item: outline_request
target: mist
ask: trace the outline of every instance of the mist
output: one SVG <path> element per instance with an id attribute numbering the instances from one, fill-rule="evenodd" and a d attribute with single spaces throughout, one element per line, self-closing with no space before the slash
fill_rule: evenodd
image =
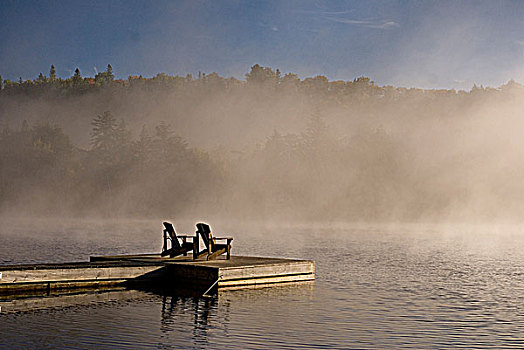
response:
<path id="1" fill-rule="evenodd" d="M 45 78 L 17 82 L 5 81 L 0 92 L 0 208 L 2 215 L 16 216 L 173 217 L 188 215 L 193 217 L 304 221 L 379 222 L 520 222 L 524 203 L 524 186 L 520 180 L 524 174 L 522 127 L 524 87 L 513 81 L 496 88 L 474 87 L 468 91 L 419 89 L 377 85 L 367 77 L 358 77 L 351 81 L 330 81 L 323 76 L 300 79 L 294 74 L 255 65 L 246 74 L 246 80 L 201 73 L 197 77 L 160 74 L 152 78 L 131 75 L 127 80 L 116 80 L 109 69 L 95 77 Z"/>

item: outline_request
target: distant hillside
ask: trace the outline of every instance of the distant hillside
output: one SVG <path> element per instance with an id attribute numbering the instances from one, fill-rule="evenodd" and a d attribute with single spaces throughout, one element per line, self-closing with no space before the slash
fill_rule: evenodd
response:
<path id="1" fill-rule="evenodd" d="M 2 81 L 0 96 L 0 209 L 5 213 L 54 213 L 62 215 L 168 215 L 195 210 L 210 215 L 236 215 L 242 217 L 287 217 L 296 219 L 365 221 L 388 220 L 520 220 L 524 204 L 524 187 L 520 180 L 524 175 L 524 146 L 521 135 L 524 130 L 524 87 L 512 81 L 498 88 L 473 87 L 470 91 L 411 89 L 376 85 L 368 78 L 362 77 L 349 81 L 329 81 L 322 76 L 300 80 L 296 75 L 254 65 L 244 81 L 221 77 L 214 73 L 183 77 L 160 74 L 152 78 L 131 76 L 126 80 L 115 79 L 111 67 L 93 77 L 82 77 L 78 70 L 68 79 L 57 78 L 53 67 L 49 74 L 30 81 Z"/>

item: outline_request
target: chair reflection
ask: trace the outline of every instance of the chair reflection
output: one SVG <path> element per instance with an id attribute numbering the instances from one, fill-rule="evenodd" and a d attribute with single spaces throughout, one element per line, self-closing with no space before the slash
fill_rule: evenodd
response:
<path id="1" fill-rule="evenodd" d="M 258 301 L 264 303 L 268 300 L 284 300 L 290 297 L 308 300 L 313 299 L 314 287 L 314 281 L 274 284 L 270 288 L 252 287 L 221 289 L 211 298 L 207 298 L 169 294 L 162 295 L 162 301 L 160 329 L 163 336 L 162 348 L 175 349 L 180 347 L 179 341 L 188 342 L 188 334 L 191 334 L 192 347 L 201 348 L 212 347 L 219 333 L 223 332 L 224 337 L 228 337 L 230 316 L 234 309 L 244 310 L 243 304 L 247 303 L 252 304 Z M 212 330 L 213 337 L 208 333 Z"/>

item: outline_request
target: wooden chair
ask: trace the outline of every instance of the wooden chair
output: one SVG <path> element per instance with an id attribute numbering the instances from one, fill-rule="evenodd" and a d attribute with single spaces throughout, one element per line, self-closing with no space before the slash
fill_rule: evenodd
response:
<path id="1" fill-rule="evenodd" d="M 172 224 L 168 222 L 162 222 L 165 228 L 163 231 L 163 246 L 161 254 L 162 257 L 169 255 L 171 258 L 183 254 L 185 257 L 189 251 L 195 250 L 195 245 L 198 252 L 198 235 L 195 240 L 195 236 L 177 235 L 174 228 Z M 191 238 L 194 241 L 188 242 L 187 238 Z M 178 239 L 181 238 L 183 243 L 181 245 Z M 170 242 L 172 247 L 168 248 L 168 242 Z"/>
<path id="2" fill-rule="evenodd" d="M 193 249 L 194 259 L 197 259 L 203 256 L 206 256 L 206 260 L 212 260 L 225 253 L 226 253 L 226 259 L 230 260 L 231 245 L 232 237 L 224 237 L 218 238 L 212 236 L 211 231 L 209 225 L 203 223 L 199 223 L 195 225 L 197 228 L 195 240 L 197 240 L 199 234 L 207 248 L 199 252 L 198 253 L 198 249 L 194 250 Z M 217 240 L 226 240 L 226 243 L 216 243 Z"/>

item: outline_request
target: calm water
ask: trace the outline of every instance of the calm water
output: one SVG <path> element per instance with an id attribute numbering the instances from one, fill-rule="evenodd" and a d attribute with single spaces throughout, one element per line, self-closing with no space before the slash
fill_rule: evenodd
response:
<path id="1" fill-rule="evenodd" d="M 355 226 L 264 228 L 256 224 L 231 230 L 225 226 L 211 223 L 215 233 L 230 233 L 235 237 L 233 253 L 306 258 L 315 259 L 317 266 L 317 279 L 315 283 L 221 292 L 213 299 L 166 296 L 136 291 L 127 291 L 30 300 L 32 306 L 28 312 L 0 313 L 0 348 L 134 349 L 139 348 L 166 349 L 247 349 L 442 348 L 524 348 L 524 227 L 503 227 L 479 228 L 463 226 L 448 227 L 406 226 L 385 227 Z M 0 229 L 0 264 L 29 262 L 84 261 L 89 255 L 159 251 L 161 242 L 160 221 L 117 223 L 70 222 L 4 223 Z M 192 224 L 180 223 L 179 231 L 192 231 Z"/>

